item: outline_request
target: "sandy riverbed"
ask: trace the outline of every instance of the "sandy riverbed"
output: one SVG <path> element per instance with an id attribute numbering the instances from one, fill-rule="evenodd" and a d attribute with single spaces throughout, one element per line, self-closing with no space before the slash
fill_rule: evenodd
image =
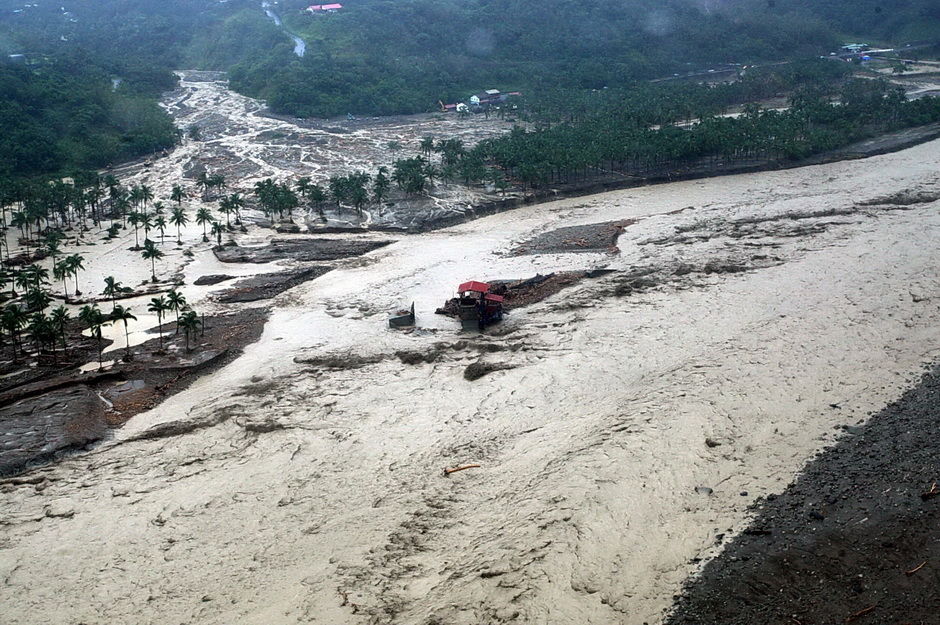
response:
<path id="1" fill-rule="evenodd" d="M 262 338 L 235 362 L 128 423 L 111 444 L 32 473 L 25 484 L 4 483 L 0 497 L 0 600 L 6 623 L 444 623 L 457 625 L 501 622 L 641 625 L 657 622 L 698 558 L 713 554 L 715 531 L 741 530 L 754 497 L 781 491 L 816 450 L 833 439 L 835 425 L 860 421 L 895 397 L 940 350 L 938 210 L 940 141 L 863 161 L 657 186 L 529 207 L 399 241 L 280 295 Z M 572 288 L 513 316 L 492 336 L 464 338 L 451 320 L 430 314 L 462 279 L 524 277 L 555 270 L 605 267 L 621 271 Z M 509 252 L 535 235 L 561 226 L 636 219 L 619 240 L 620 253 L 513 256 Z M 414 299 L 423 331 L 402 335 L 385 329 L 385 312 Z M 479 360 L 510 367 L 469 383 L 462 371 Z M 400 350 L 441 352 L 432 363 L 405 365 L 393 353 Z M 919 202 L 901 207 L 891 198 L 860 207 L 861 202 L 911 190 L 921 193 Z M 441 468 L 467 462 L 483 466 L 443 478 Z M 649 268 L 650 281 L 633 289 L 637 267 Z M 187 283 L 196 276 L 204 250 L 185 270 Z M 332 368 L 317 358 L 338 355 Z"/>

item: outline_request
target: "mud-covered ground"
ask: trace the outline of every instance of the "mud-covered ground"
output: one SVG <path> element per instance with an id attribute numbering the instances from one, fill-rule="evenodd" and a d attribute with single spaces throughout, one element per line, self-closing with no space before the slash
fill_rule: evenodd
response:
<path id="1" fill-rule="evenodd" d="M 537 254 L 604 251 L 612 253 L 619 253 L 616 242 L 625 229 L 636 222 L 629 220 L 624 220 L 580 226 L 573 226 L 560 228 L 543 233 L 521 244 L 514 250 L 514 254 Z"/>
<path id="2" fill-rule="evenodd" d="M 362 255 L 394 242 L 390 240 L 367 240 L 307 238 L 298 238 L 294 239 L 274 239 L 265 245 L 246 247 L 235 244 L 212 249 L 217 259 L 225 263 L 265 263 L 284 260 L 303 262 L 318 261 L 333 261 Z"/>
<path id="3" fill-rule="evenodd" d="M 122 348 L 104 358 L 118 358 L 130 353 L 131 360 L 107 361 L 107 367 L 90 366 L 84 369 L 60 367 L 40 380 L 7 388 L 0 396 L 0 427 L 2 434 L 0 453 L 0 474 L 16 473 L 60 457 L 65 453 L 85 449 L 89 445 L 106 437 L 112 428 L 121 426 L 134 415 L 152 408 L 168 397 L 183 390 L 199 375 L 206 375 L 234 360 L 246 345 L 258 340 L 267 316 L 267 311 L 256 308 L 201 319 L 204 326 L 187 342 L 183 333 L 176 333 L 175 323 L 164 324 L 165 336 L 153 338 L 128 350 Z M 90 357 L 93 363 L 97 357 L 97 349 Z"/>
<path id="4" fill-rule="evenodd" d="M 420 153 L 419 142 L 428 135 L 436 140 L 459 139 L 469 144 L 510 131 L 513 122 L 480 116 L 462 119 L 455 115 L 435 114 L 381 118 L 321 120 L 291 119 L 268 114 L 262 102 L 229 91 L 224 73 L 183 71 L 179 88 L 164 97 L 163 105 L 180 128 L 199 127 L 199 140 L 185 139 L 183 145 L 166 155 L 113 169 L 119 178 L 129 175 L 146 181 L 153 189 L 168 196 L 170 184 L 181 183 L 191 188 L 202 171 L 225 176 L 228 184 L 227 193 L 240 192 L 251 201 L 255 182 L 268 178 L 292 184 L 303 175 L 308 177 L 324 186 L 330 177 L 361 171 L 373 174 L 379 166 L 391 166 L 396 159 L 414 157 Z M 295 220 L 302 228 L 319 231 L 347 228 L 415 228 L 455 216 L 473 215 L 474 209 L 487 195 L 484 189 L 468 189 L 462 185 L 437 183 L 428 197 L 409 198 L 396 191 L 382 206 L 367 207 L 361 214 L 351 207 L 340 209 L 328 202 L 321 213 L 311 210 L 306 219 L 299 213 Z M 259 221 L 259 217 L 246 210 L 247 222 Z"/>
<path id="5" fill-rule="evenodd" d="M 940 448 L 937 443 L 940 408 L 940 369 L 933 367 L 913 389 L 867 420 L 845 419 L 840 440 L 812 460 L 796 481 L 781 493 L 768 495 L 758 507 L 754 520 L 725 547 L 687 587 L 667 625 L 698 624 L 745 625 L 825 625 L 837 623 L 904 623 L 930 625 L 940 619 Z M 722 529 L 714 538 L 720 544 L 729 530 Z M 829 409 L 838 416 L 842 408 L 834 402 Z"/>

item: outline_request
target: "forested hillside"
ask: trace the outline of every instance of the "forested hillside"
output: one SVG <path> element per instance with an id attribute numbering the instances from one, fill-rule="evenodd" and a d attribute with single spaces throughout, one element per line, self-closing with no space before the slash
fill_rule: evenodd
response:
<path id="1" fill-rule="evenodd" d="M 36 66 L 0 65 L 0 170 L 0 178 L 6 176 L 21 177 L 47 172 L 97 167 L 172 146 L 176 139 L 176 130 L 170 120 L 151 97 L 128 88 L 115 89 L 111 78 L 83 56 L 77 54 L 68 58 L 59 57 L 47 60 Z"/>
<path id="2" fill-rule="evenodd" d="M 811 57 L 828 53 L 847 37 L 899 41 L 940 36 L 940 4 L 932 0 L 901 0 L 888 4 L 874 0 L 623 0 L 348 0 L 340 12 L 316 15 L 304 11 L 308 0 L 283 0 L 272 7 L 285 22 L 279 28 L 263 13 L 260 0 L 111 0 L 44 3 L 0 0 L 0 73 L 5 134 L 0 155 L 0 172 L 19 175 L 77 166 L 91 166 L 147 152 L 173 141 L 168 119 L 154 105 L 155 96 L 174 85 L 173 68 L 229 70 L 233 89 L 267 100 L 276 112 L 305 116 L 408 113 L 433 110 L 438 100 L 455 101 L 483 88 L 518 89 L 548 98 L 549 94 L 606 88 L 615 91 L 651 78 L 729 63 L 743 64 Z M 299 59 L 285 28 L 307 41 L 307 54 Z"/>
<path id="3" fill-rule="evenodd" d="M 93 2 L 70 0 L 53 3 L 43 3 L 0 0 L 0 122 L 4 131 L 0 136 L 0 176 L 28 176 L 50 172 L 68 173 L 75 169 L 97 167 L 172 146 L 178 134 L 169 117 L 157 106 L 156 98 L 177 83 L 172 71 L 193 62 L 185 57 L 187 47 L 194 37 L 239 9 L 256 3 L 236 0 L 223 4 L 201 0 L 110 0 Z"/>
<path id="4" fill-rule="evenodd" d="M 428 110 L 438 99 L 453 100 L 490 85 L 504 89 L 601 88 L 697 68 L 710 64 L 811 56 L 826 52 L 838 43 L 834 33 L 819 21 L 802 15 L 733 15 L 724 11 L 711 11 L 690 0 L 666 0 L 654 2 L 571 2 L 560 0 L 410 0 L 354 0 L 336 14 L 312 15 L 301 10 L 307 3 L 294 0 L 280 3 L 286 25 L 309 41 L 306 58 L 291 57 L 289 49 L 279 51 L 278 63 L 272 64 L 268 55 L 239 64 L 232 73 L 235 88 L 266 97 L 276 110 L 304 115 L 334 115 L 348 112 L 389 114 Z"/>

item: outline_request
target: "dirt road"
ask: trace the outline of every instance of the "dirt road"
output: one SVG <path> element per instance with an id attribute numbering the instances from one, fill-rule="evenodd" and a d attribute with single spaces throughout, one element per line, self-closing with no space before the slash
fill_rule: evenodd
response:
<path id="1" fill-rule="evenodd" d="M 754 498 L 782 491 L 813 453 L 835 439 L 837 425 L 860 422 L 898 396 L 940 352 L 939 142 L 863 161 L 664 185 L 528 207 L 443 230 L 403 239 L 280 295 L 261 339 L 234 363 L 131 421 L 110 444 L 2 485 L 0 498 L 0 598 L 4 622 L 13 625 L 92 623 L 272 623 L 472 625 L 503 622 L 599 625 L 657 623 L 699 559 L 716 553 L 715 534 L 741 531 Z M 431 314 L 463 279 L 509 278 L 603 266 L 616 270 L 512 315 L 495 334 L 462 336 L 452 320 Z M 515 256 L 519 244 L 556 227 L 636 219 L 619 240 L 620 256 L 598 253 Z M 414 299 L 422 329 L 409 335 L 387 331 L 384 314 Z M 471 383 L 462 376 L 467 366 L 480 361 L 504 367 Z M 466 463 L 482 465 L 444 478 L 441 469 Z M 396 352 L 426 354 L 408 366 Z"/>

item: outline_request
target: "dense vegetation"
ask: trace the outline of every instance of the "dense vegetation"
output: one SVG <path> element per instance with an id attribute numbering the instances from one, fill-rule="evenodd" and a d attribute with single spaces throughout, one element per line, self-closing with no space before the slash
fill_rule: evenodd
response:
<path id="1" fill-rule="evenodd" d="M 307 2 L 282 2 L 285 23 L 309 42 L 307 54 L 302 60 L 292 56 L 289 47 L 239 65 L 231 73 L 235 88 L 266 97 L 276 111 L 302 115 L 335 115 L 347 112 L 389 114 L 430 110 L 437 100 L 453 101 L 486 87 L 542 91 L 557 88 L 600 88 L 629 84 L 637 80 L 700 68 L 705 64 L 739 62 L 821 54 L 835 47 L 838 39 L 822 23 L 806 17 L 775 16 L 735 19 L 723 12 L 710 12 L 687 0 L 667 0 L 655 2 L 571 2 L 564 0 L 413 0 L 408 2 L 361 0 L 332 15 L 311 15 L 300 10 Z"/>
<path id="2" fill-rule="evenodd" d="M 233 0 L 232 5 L 178 0 L 110 0 L 103 2 L 28 3 L 0 0 L 0 122 L 4 131 L 0 136 L 0 178 L 31 176 L 44 173 L 69 173 L 75 169 L 98 167 L 173 146 L 177 135 L 170 119 L 155 103 L 159 94 L 177 84 L 171 71 L 185 64 L 184 47 L 194 36 L 233 10 L 235 4 L 248 4 L 243 0 Z"/>
<path id="3" fill-rule="evenodd" d="M 641 93 L 631 107 L 597 109 L 567 121 L 529 130 L 517 127 L 510 134 L 469 147 L 454 139 L 426 142 L 423 155 L 397 161 L 391 176 L 405 192 L 419 192 L 437 176 L 471 185 L 486 182 L 501 190 L 517 184 L 525 188 L 622 176 L 664 176 L 690 171 L 706 173 L 732 167 L 792 161 L 849 144 L 888 131 L 940 121 L 940 99 L 928 98 L 908 102 L 903 91 L 883 81 L 857 79 L 846 82 L 835 95 L 819 85 L 806 85 L 791 96 L 788 111 L 762 110 L 755 104 L 747 104 L 739 117 L 722 117 L 706 112 L 689 127 L 672 124 L 652 128 L 648 123 L 662 113 L 658 101 Z M 678 108 L 670 116 L 679 123 L 688 113 Z M 431 151 L 440 153 L 439 165 L 431 160 Z"/>
<path id="4" fill-rule="evenodd" d="M 174 130 L 153 99 L 176 82 L 170 71 L 181 67 L 229 70 L 233 89 L 266 99 L 276 112 L 305 116 L 407 113 L 434 109 L 437 100 L 455 101 L 483 88 L 520 89 L 531 95 L 527 106 L 536 119 L 556 120 L 564 107 L 572 122 L 581 112 L 631 106 L 642 79 L 727 63 L 748 63 L 823 54 L 835 48 L 842 35 L 923 38 L 940 36 L 940 10 L 933 0 L 902 0 L 887 6 L 875 0 L 840 0 L 822 3 L 809 0 L 639 0 L 628 2 L 543 0 L 350 0 L 340 13 L 316 16 L 302 11 L 308 0 L 283 0 L 276 8 L 288 28 L 308 41 L 306 57 L 298 58 L 288 35 L 265 16 L 257 0 L 111 0 L 96 2 L 69 0 L 50 4 L 0 0 L 0 55 L 25 54 L 23 58 L 0 65 L 0 116 L 5 132 L 0 139 L 0 176 L 20 176 L 98 166 L 165 147 L 174 142 Z M 764 95 L 783 91 L 753 80 L 733 91 L 657 91 L 647 99 L 660 100 L 662 111 L 650 119 L 668 118 L 680 107 L 691 120 L 748 97 L 743 89 L 758 88 Z"/>
<path id="5" fill-rule="evenodd" d="M 287 43 L 236 64 L 231 75 L 235 89 L 267 99 L 275 111 L 303 116 L 330 116 L 348 113 L 391 114 L 432 110 L 437 100 L 456 101 L 484 88 L 516 89 L 539 94 L 556 89 L 602 89 L 632 84 L 639 80 L 729 63 L 748 63 L 823 55 L 837 48 L 843 37 L 940 37 L 940 16 L 932 0 L 904 0 L 885 9 L 873 0 L 820 2 L 805 0 L 729 0 L 721 2 L 678 0 L 619 2 L 545 0 L 353 0 L 336 14 L 312 15 L 304 11 L 306 0 L 285 0 L 279 8 L 287 26 L 308 41 L 307 56 L 298 60 Z"/>
<path id="6" fill-rule="evenodd" d="M 176 140 L 176 130 L 168 116 L 157 106 L 153 98 L 127 88 L 114 90 L 111 78 L 83 58 L 77 56 L 67 59 L 55 58 L 30 66 L 0 66 L 0 157 L 0 177 L 17 177 L 100 166 L 172 146 Z"/>

